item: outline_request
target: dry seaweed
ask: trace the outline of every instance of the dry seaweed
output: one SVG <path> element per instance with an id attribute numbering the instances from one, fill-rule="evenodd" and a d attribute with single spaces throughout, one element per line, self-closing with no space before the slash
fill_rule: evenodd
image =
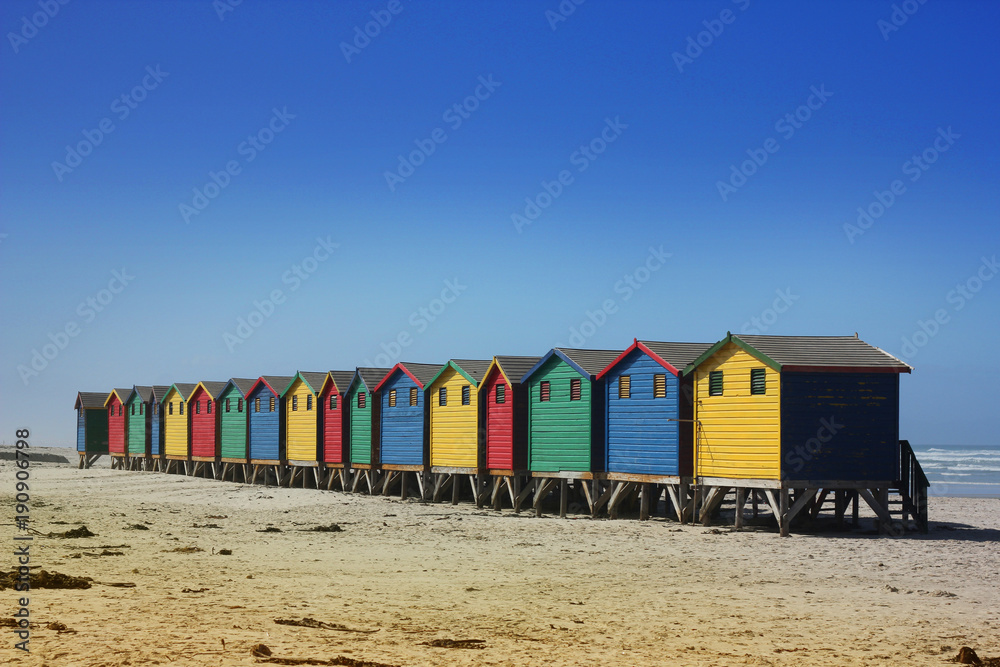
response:
<path id="1" fill-rule="evenodd" d="M 290 619 L 274 619 L 275 624 L 327 630 L 361 633 L 368 634 L 378 632 L 378 629 L 372 630 L 367 630 L 353 629 L 340 624 L 329 623 L 310 618 L 304 618 L 300 620 Z"/>
<path id="2" fill-rule="evenodd" d="M 82 525 L 77 528 L 59 533 L 51 532 L 46 536 L 56 538 L 82 538 L 95 537 L 97 535 L 89 530 L 85 525 Z"/>
<path id="3" fill-rule="evenodd" d="M 441 648 L 476 649 L 482 649 L 486 647 L 486 641 L 479 639 L 466 639 L 458 640 L 444 638 L 446 639 L 436 639 L 421 643 L 424 645 Z"/>
<path id="4" fill-rule="evenodd" d="M 344 656 L 338 656 L 332 659 L 310 658 L 287 658 L 273 657 L 271 650 L 265 644 L 257 644 L 251 648 L 250 654 L 257 659 L 257 663 L 266 663 L 284 665 L 324 665 L 350 667 L 400 667 L 395 665 L 356 659 Z"/>
<path id="5" fill-rule="evenodd" d="M 90 577 L 77 577 L 56 572 L 51 572 L 44 570 L 37 570 L 30 573 L 30 584 L 32 588 L 67 589 L 90 589 L 93 581 Z M 7 588 L 13 588 L 20 579 L 18 570 L 14 569 L 9 572 L 0 572 L 0 590 Z"/>

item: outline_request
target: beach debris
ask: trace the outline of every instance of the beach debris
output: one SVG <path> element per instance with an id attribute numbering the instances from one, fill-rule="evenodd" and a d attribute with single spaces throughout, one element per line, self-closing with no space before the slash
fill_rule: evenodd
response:
<path id="1" fill-rule="evenodd" d="M 379 629 L 370 630 L 356 629 L 350 628 L 341 624 L 329 623 L 306 617 L 300 620 L 290 619 L 274 619 L 275 624 L 327 630 L 371 634 L 379 631 Z"/>
<path id="2" fill-rule="evenodd" d="M 319 525 L 309 529 L 307 529 L 308 531 L 319 532 L 342 532 L 343 530 L 339 524 L 332 523 L 327 526 Z"/>
<path id="3" fill-rule="evenodd" d="M 219 529 L 223 527 L 215 523 L 211 523 L 201 524 L 195 523 L 191 526 L 194 528 L 206 528 Z"/>
<path id="4" fill-rule="evenodd" d="M 250 648 L 251 655 L 255 657 L 268 657 L 272 655 L 271 650 L 266 645 L 262 644 L 257 644 Z"/>
<path id="5" fill-rule="evenodd" d="M 175 553 L 192 553 L 201 552 L 205 551 L 201 548 L 196 546 L 190 546 L 186 547 L 177 547 L 173 549 L 165 550 L 161 550 L 161 552 Z"/>
<path id="6" fill-rule="evenodd" d="M 486 641 L 481 639 L 457 639 L 441 638 L 421 643 L 424 645 L 441 648 L 474 649 L 484 649 L 486 646 Z"/>
<path id="7" fill-rule="evenodd" d="M 137 584 L 130 582 L 93 582 L 95 583 L 111 587 L 126 588 L 135 588 Z"/>
<path id="8" fill-rule="evenodd" d="M 285 665 L 325 665 L 351 667 L 399 667 L 398 665 L 394 665 L 363 660 L 340 656 L 331 659 L 309 658 L 286 658 L 274 657 L 270 648 L 263 644 L 256 644 L 250 650 L 250 654 L 257 659 L 257 663 L 265 663 Z"/>
<path id="9" fill-rule="evenodd" d="M 143 524 L 140 523 L 129 525 L 127 529 L 136 530 L 149 530 L 149 527 Z"/>
<path id="10" fill-rule="evenodd" d="M 45 627 L 50 630 L 56 630 L 59 634 L 66 633 L 76 633 L 76 631 L 69 628 L 63 623 L 57 621 L 53 621 L 48 623 Z"/>
<path id="11" fill-rule="evenodd" d="M 255 532 L 262 533 L 278 533 L 283 532 L 279 528 L 272 526 L 268 526 L 265 528 Z"/>
<path id="12" fill-rule="evenodd" d="M 218 553 L 220 555 L 232 555 L 232 552 L 233 553 L 231 549 L 220 549 Z"/>
<path id="13" fill-rule="evenodd" d="M 82 538 L 95 537 L 97 535 L 89 530 L 85 525 L 81 525 L 80 527 L 60 533 L 49 533 L 47 537 L 64 538 Z"/>
<path id="14" fill-rule="evenodd" d="M 181 593 L 201 593 L 206 592 L 211 589 L 204 587 L 197 589 L 186 588 L 182 589 Z"/>
<path id="15" fill-rule="evenodd" d="M 975 650 L 967 646 L 962 646 L 958 654 L 954 659 L 954 661 L 960 664 L 982 665 L 982 661 L 978 656 Z"/>
<path id="16" fill-rule="evenodd" d="M 50 572 L 43 569 L 30 573 L 30 584 L 32 588 L 69 589 L 91 589 L 93 579 L 86 577 L 77 577 L 56 572 Z M 13 588 L 19 580 L 20 575 L 16 568 L 8 572 L 0 572 L 0 590 L 7 588 Z"/>
<path id="17" fill-rule="evenodd" d="M 7 628 L 5 627 L 16 628 L 20 627 L 19 620 L 11 617 L 0 617 L 0 627 Z M 35 627 L 35 623 L 29 623 L 29 627 Z"/>
<path id="18" fill-rule="evenodd" d="M 205 518 L 209 519 L 227 519 L 229 515 L 210 515 Z"/>

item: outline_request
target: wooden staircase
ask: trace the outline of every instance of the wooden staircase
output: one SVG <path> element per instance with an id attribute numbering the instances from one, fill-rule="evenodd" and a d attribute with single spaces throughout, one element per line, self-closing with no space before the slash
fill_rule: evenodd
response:
<path id="1" fill-rule="evenodd" d="M 904 525 L 911 516 L 921 533 L 927 533 L 929 529 L 928 512 L 928 489 L 930 484 L 921 467 L 908 440 L 899 440 L 899 470 L 897 480 L 891 490 L 900 496 L 900 508 Z"/>

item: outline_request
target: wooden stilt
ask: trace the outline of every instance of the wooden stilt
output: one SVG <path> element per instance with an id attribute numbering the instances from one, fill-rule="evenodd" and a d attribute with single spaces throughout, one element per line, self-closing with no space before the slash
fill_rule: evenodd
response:
<path id="1" fill-rule="evenodd" d="M 641 486 L 641 497 L 639 515 L 639 520 L 644 521 L 649 520 L 650 494 L 652 485 L 648 483 L 643 483 Z"/>
<path id="2" fill-rule="evenodd" d="M 734 527 L 738 530 L 743 529 L 743 509 L 746 499 L 746 489 L 741 487 L 736 487 L 736 509 L 735 514 Z"/>
<path id="3" fill-rule="evenodd" d="M 779 511 L 778 516 L 780 536 L 784 537 L 789 535 L 789 523 L 786 517 L 788 509 L 789 499 L 789 492 L 787 488 L 780 489 Z"/>
<path id="4" fill-rule="evenodd" d="M 560 487 L 560 501 L 559 512 L 560 518 L 565 518 L 567 514 L 568 502 L 568 479 L 559 479 Z"/>

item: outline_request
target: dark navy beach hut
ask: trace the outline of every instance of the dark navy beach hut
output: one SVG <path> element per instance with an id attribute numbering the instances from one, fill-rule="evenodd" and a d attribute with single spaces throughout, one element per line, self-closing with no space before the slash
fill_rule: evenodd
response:
<path id="1" fill-rule="evenodd" d="M 429 412 L 424 391 L 427 385 L 437 374 L 443 366 L 436 364 L 402 363 L 396 365 L 375 388 L 376 394 L 380 394 L 381 406 L 380 443 L 378 455 L 381 468 L 385 474 L 383 485 L 383 493 L 387 492 L 391 482 L 398 478 L 405 484 L 405 475 L 395 473 L 418 472 L 418 484 L 423 484 L 422 476 L 428 463 Z M 405 487 L 401 495 L 405 496 Z"/>
<path id="2" fill-rule="evenodd" d="M 710 347 L 711 343 L 674 343 L 637 340 L 596 377 L 603 380 L 606 393 L 605 428 L 605 478 L 622 486 L 615 499 L 628 496 L 632 485 L 639 485 L 643 495 L 640 517 L 645 519 L 654 491 L 657 502 L 665 487 L 679 520 L 685 520 L 681 505 L 687 505 L 687 490 L 693 474 L 693 393 L 690 376 L 683 376 L 682 371 Z M 617 506 L 613 505 L 608 510 L 613 514 Z"/>
<path id="3" fill-rule="evenodd" d="M 247 403 L 249 410 L 249 449 L 250 463 L 254 466 L 253 477 L 255 478 L 260 466 L 274 466 L 274 470 L 280 482 L 285 456 L 284 448 L 285 434 L 284 410 L 280 396 L 284 389 L 293 381 L 293 376 L 261 376 L 247 393 Z"/>
<path id="4" fill-rule="evenodd" d="M 150 396 L 151 405 L 148 410 L 151 414 L 150 421 L 150 455 L 154 460 L 154 468 L 159 469 L 162 463 L 162 457 L 164 453 L 164 435 L 161 400 L 166 395 L 170 388 L 169 386 L 153 386 Z"/>
<path id="5" fill-rule="evenodd" d="M 107 397 L 107 392 L 79 392 L 74 406 L 78 413 L 77 426 L 77 450 L 80 457 L 79 468 L 88 467 L 102 455 L 109 453 L 108 423 L 108 412 L 104 405 Z"/>

